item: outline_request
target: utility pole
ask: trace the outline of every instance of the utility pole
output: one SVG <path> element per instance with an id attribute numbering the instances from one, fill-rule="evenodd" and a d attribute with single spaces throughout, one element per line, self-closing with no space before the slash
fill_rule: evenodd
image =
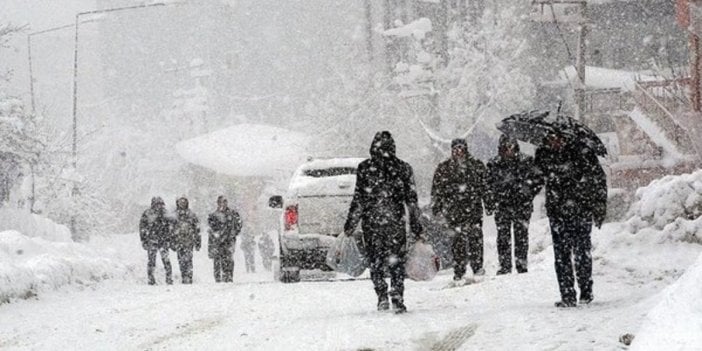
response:
<path id="1" fill-rule="evenodd" d="M 581 120 L 584 114 L 586 82 L 586 39 L 588 32 L 587 0 L 533 0 L 532 5 L 548 6 L 551 8 L 554 22 L 557 23 L 556 13 L 553 9 L 553 5 L 578 5 L 579 9 L 579 15 L 577 19 L 578 27 L 578 40 L 577 55 L 575 65 L 577 80 L 574 89 L 575 111 L 575 118 Z M 563 22 L 573 22 L 572 20 L 564 19 Z"/>

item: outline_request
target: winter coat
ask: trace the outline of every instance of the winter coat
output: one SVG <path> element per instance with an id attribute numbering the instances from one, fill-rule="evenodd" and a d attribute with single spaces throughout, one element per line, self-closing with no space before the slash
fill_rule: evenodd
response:
<path id="1" fill-rule="evenodd" d="M 140 238 L 142 245 L 145 249 L 150 248 L 169 248 L 171 244 L 171 223 L 165 215 L 165 211 L 162 209 L 149 208 L 142 214 L 139 225 Z"/>
<path id="2" fill-rule="evenodd" d="M 208 238 L 208 256 L 213 259 L 225 251 L 233 252 L 236 237 L 239 233 L 242 227 L 241 217 L 237 211 L 226 207 L 223 211 L 218 210 L 212 213 L 208 217 L 208 224 L 210 228 Z"/>
<path id="3" fill-rule="evenodd" d="M 394 141 L 389 132 L 380 132 L 376 134 L 370 149 L 371 157 L 360 163 L 358 167 L 354 194 L 344 228 L 346 233 L 352 233 L 360 220 L 365 245 L 370 254 L 385 252 L 399 253 L 405 249 L 406 239 L 406 209 L 409 214 L 409 222 L 412 233 L 419 236 L 423 229 L 419 221 L 419 211 L 412 167 L 407 163 L 396 157 Z"/>
<path id="4" fill-rule="evenodd" d="M 477 223 L 482 220 L 484 206 L 488 213 L 492 213 L 493 207 L 487 183 L 487 173 L 486 168 L 480 160 L 474 158 L 467 153 L 462 163 L 451 158 L 439 164 L 434 174 L 431 192 L 432 212 L 435 216 L 443 216 L 449 225 L 454 226 L 468 222 Z"/>
<path id="5" fill-rule="evenodd" d="M 201 245 L 201 239 L 199 221 L 195 213 L 188 209 L 177 209 L 174 215 L 173 224 L 173 236 L 174 250 L 191 250 L 195 249 L 199 250 Z"/>
<path id="6" fill-rule="evenodd" d="M 562 149 L 557 151 L 545 146 L 539 147 L 536 152 L 535 162 L 545 178 L 546 207 L 549 218 L 559 218 L 569 220 L 579 219 L 594 220 L 595 224 L 599 225 L 604 221 L 607 203 L 607 191 L 606 176 L 595 154 L 588 148 L 576 142 L 572 142 L 564 145 Z"/>
<path id="7" fill-rule="evenodd" d="M 487 166 L 488 176 L 487 180 L 491 195 L 497 212 L 510 215 L 514 215 L 520 218 L 528 217 L 533 211 L 533 200 L 543 185 L 543 176 L 539 168 L 535 165 L 533 157 L 520 153 L 518 143 L 501 137 L 498 155 L 489 161 Z M 514 154 L 509 157 L 505 154 L 505 147 L 512 147 Z"/>

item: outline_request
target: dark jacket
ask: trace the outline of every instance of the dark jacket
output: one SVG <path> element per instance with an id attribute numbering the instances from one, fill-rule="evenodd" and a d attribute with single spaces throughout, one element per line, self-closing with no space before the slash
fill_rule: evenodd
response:
<path id="1" fill-rule="evenodd" d="M 547 214 L 550 218 L 594 220 L 595 224 L 599 225 L 604 221 L 607 203 L 607 191 L 606 176 L 595 154 L 588 148 L 576 142 L 565 143 L 561 150 L 557 151 L 545 146 L 539 147 L 536 152 L 535 162 L 545 177 L 546 191 L 546 204 Z"/>
<path id="2" fill-rule="evenodd" d="M 229 208 L 227 208 L 222 211 L 218 210 L 212 213 L 208 217 L 208 224 L 210 228 L 208 238 L 208 255 L 212 258 L 226 250 L 233 252 L 236 237 L 240 232 L 242 225 L 241 217 L 237 211 Z"/>
<path id="3" fill-rule="evenodd" d="M 431 192 L 432 211 L 435 216 L 443 215 L 448 224 L 452 226 L 468 222 L 476 223 L 482 221 L 483 205 L 488 212 L 492 212 L 493 208 L 486 179 L 487 175 L 486 166 L 479 160 L 474 158 L 467 152 L 463 162 L 458 162 L 451 158 L 439 164 L 434 174 Z"/>
<path id="4" fill-rule="evenodd" d="M 419 221 L 419 211 L 412 167 L 407 163 L 396 157 L 394 141 L 389 132 L 380 132 L 376 134 L 370 149 L 370 158 L 363 161 L 358 165 L 355 191 L 344 228 L 346 233 L 352 232 L 361 220 L 364 240 L 368 249 L 373 251 L 382 250 L 389 250 L 395 253 L 403 250 L 406 243 L 406 209 L 409 214 L 410 230 L 416 235 L 421 235 L 422 227 Z"/>
<path id="5" fill-rule="evenodd" d="M 178 209 L 175 211 L 173 225 L 173 232 L 174 250 L 193 250 L 195 247 L 198 251 L 201 246 L 201 239 L 199 221 L 195 213 L 186 208 L 187 209 Z"/>
<path id="6" fill-rule="evenodd" d="M 500 140 L 498 155 L 489 161 L 487 166 L 488 172 L 487 181 L 497 212 L 514 215 L 521 217 L 528 216 L 533 212 L 533 200 L 543 185 L 543 176 L 539 168 L 535 165 L 533 157 L 520 153 L 518 143 L 503 136 Z M 511 147 L 513 151 L 513 156 L 506 156 L 506 149 Z"/>
<path id="7" fill-rule="evenodd" d="M 139 225 L 140 238 L 142 245 L 145 249 L 149 247 L 166 248 L 170 248 L 171 238 L 171 232 L 170 227 L 171 223 L 165 215 L 165 210 L 153 208 L 149 208 L 142 214 Z"/>

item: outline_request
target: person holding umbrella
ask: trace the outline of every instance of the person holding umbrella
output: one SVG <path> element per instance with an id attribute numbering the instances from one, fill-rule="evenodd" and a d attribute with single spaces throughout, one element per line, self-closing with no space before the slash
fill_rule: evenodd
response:
<path id="1" fill-rule="evenodd" d="M 526 114 L 513 116 L 503 120 L 497 128 L 522 140 L 533 143 L 541 137 L 541 141 L 535 156 L 535 164 L 540 168 L 545 180 L 546 202 L 547 215 L 549 219 L 554 249 L 555 266 L 561 298 L 555 305 L 561 308 L 575 307 L 577 302 L 575 284 L 576 279 L 580 293 L 579 300 L 580 304 L 589 304 L 593 299 L 592 261 L 591 252 L 591 232 L 593 223 L 599 229 L 605 220 L 607 201 L 606 176 L 596 156 L 606 154 L 606 149 L 595 133 L 579 122 L 568 117 L 560 116 L 554 121 L 549 121 L 545 118 L 548 114 Z"/>

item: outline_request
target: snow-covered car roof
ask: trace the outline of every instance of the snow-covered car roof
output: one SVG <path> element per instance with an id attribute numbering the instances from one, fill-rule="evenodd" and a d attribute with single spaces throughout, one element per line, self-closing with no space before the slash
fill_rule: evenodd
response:
<path id="1" fill-rule="evenodd" d="M 301 170 L 317 169 L 334 168 L 344 168 L 351 167 L 355 168 L 366 158 L 350 157 L 343 158 L 328 158 L 312 159 L 307 162 L 303 164 L 298 168 Z"/>

